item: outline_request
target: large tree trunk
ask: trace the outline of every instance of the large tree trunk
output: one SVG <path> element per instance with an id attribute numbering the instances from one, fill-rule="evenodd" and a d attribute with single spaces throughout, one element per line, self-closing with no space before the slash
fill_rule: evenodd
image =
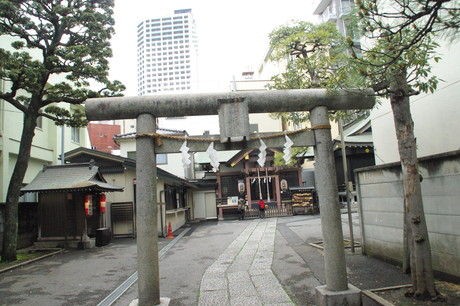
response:
<path id="1" fill-rule="evenodd" d="M 406 79 L 406 71 L 394 74 L 393 82 L 391 86 L 391 93 L 390 100 L 392 108 L 401 163 L 403 176 L 404 195 L 406 218 L 405 222 L 408 226 L 411 274 L 413 286 L 413 293 L 416 298 L 422 298 L 435 297 L 437 294 L 434 283 L 430 246 L 423 206 L 416 148 L 416 141 L 414 135 L 414 126 L 410 111 L 410 107 L 408 93 L 408 85 Z"/>
<path id="2" fill-rule="evenodd" d="M 12 261 L 16 260 L 17 237 L 18 231 L 18 203 L 23 180 L 27 169 L 36 125 L 37 115 L 24 114 L 24 118 L 23 129 L 16 163 L 10 181 L 7 193 L 5 209 L 5 220 L 3 238 L 2 261 Z"/>
<path id="3" fill-rule="evenodd" d="M 406 211 L 405 207 L 406 207 L 405 201 L 404 200 L 404 205 L 403 220 L 404 224 L 403 225 L 403 250 L 402 269 L 403 273 L 408 274 L 410 273 L 410 256 L 409 243 L 410 239 L 408 238 L 412 235 L 410 235 L 410 225 L 408 222 L 406 215 Z"/>

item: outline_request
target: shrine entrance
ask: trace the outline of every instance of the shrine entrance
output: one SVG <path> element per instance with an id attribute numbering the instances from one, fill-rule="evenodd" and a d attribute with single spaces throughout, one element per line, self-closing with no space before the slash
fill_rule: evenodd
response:
<path id="1" fill-rule="evenodd" d="M 178 94 L 132 97 L 117 97 L 90 99 L 85 103 L 87 120 L 137 119 L 137 164 L 143 166 L 136 168 L 137 191 L 136 195 L 138 279 L 139 305 L 154 305 L 160 303 L 160 296 L 157 223 L 157 193 L 156 189 L 157 171 L 154 157 L 156 153 L 193 152 L 208 151 L 211 158 L 211 164 L 216 167 L 215 155 L 217 151 L 256 148 L 260 150 L 258 162 L 262 169 L 265 164 L 265 149 L 281 147 L 287 143 L 286 136 L 290 138 L 290 146 L 315 146 L 315 171 L 324 245 L 325 275 L 326 285 L 317 287 L 318 301 L 323 306 L 328 297 L 340 293 L 345 302 L 357 293 L 347 280 L 342 228 L 339 208 L 332 141 L 328 116 L 328 110 L 367 109 L 372 108 L 375 102 L 375 96 L 372 90 L 359 91 L 347 90 L 337 90 L 329 92 L 325 89 L 300 89 L 294 90 L 256 91 L 198 94 Z M 156 133 L 156 118 L 219 114 L 220 135 L 188 137 L 184 143 L 184 137 L 173 137 Z M 294 132 L 283 132 L 267 134 L 249 134 L 249 113 L 294 112 L 296 111 L 310 111 L 311 129 Z M 248 169 L 246 183 L 255 177 L 252 169 Z M 277 177 L 273 172 L 269 177 Z M 281 185 L 275 183 L 275 188 Z"/>
<path id="2" fill-rule="evenodd" d="M 282 196 L 281 180 L 285 182 L 285 187 L 290 186 L 292 187 L 301 185 L 301 172 L 300 167 L 282 166 L 275 166 L 274 159 L 275 153 L 284 153 L 280 148 L 266 148 L 265 163 L 260 162 L 261 154 L 260 148 L 255 149 L 244 149 L 238 152 L 226 162 L 227 167 L 225 171 L 219 171 L 216 173 L 217 193 L 217 207 L 219 211 L 219 220 L 231 218 L 236 218 L 240 216 L 237 207 L 237 199 L 242 198 L 246 200 L 248 205 L 248 210 L 246 216 L 258 216 L 258 201 L 262 198 L 267 205 L 270 211 L 269 216 L 284 216 L 292 214 L 291 202 L 287 198 Z M 292 132 L 291 130 L 290 135 L 304 132 L 302 131 Z M 285 140 L 290 139 L 286 133 Z M 291 150 L 285 149 L 286 153 Z"/>
<path id="3" fill-rule="evenodd" d="M 276 189 L 275 184 L 278 180 L 278 176 L 274 175 L 264 175 L 262 179 L 256 176 L 247 178 L 250 180 L 250 197 L 251 201 L 248 201 L 250 205 L 256 205 L 257 203 L 256 199 L 263 199 L 267 204 L 280 202 L 279 194 L 275 193 Z"/>

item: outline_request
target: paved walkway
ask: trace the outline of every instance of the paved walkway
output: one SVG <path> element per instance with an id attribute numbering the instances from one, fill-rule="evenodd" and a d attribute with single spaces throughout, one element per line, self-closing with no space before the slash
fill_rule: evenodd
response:
<path id="1" fill-rule="evenodd" d="M 315 305 L 315 287 L 324 283 L 324 262 L 322 253 L 307 243 L 322 240 L 320 216 L 298 216 L 241 221 L 205 222 L 193 226 L 166 254 L 160 261 L 161 296 L 172 298 L 170 306 L 209 305 Z M 0 305 L 96 305 L 136 271 L 136 245 L 134 239 L 116 239 L 110 245 L 88 250 L 71 250 L 23 267 L 0 274 Z M 362 289 L 380 288 L 410 283 L 410 277 L 402 273 L 399 268 L 357 252 L 353 254 L 346 251 L 349 282 Z M 114 304 L 125 306 L 138 297 L 138 286 L 133 284 Z M 342 215 L 344 235 L 348 237 L 347 215 Z M 169 244 L 171 240 L 159 239 L 159 248 Z M 354 223 L 359 221 L 358 216 L 353 215 Z M 359 230 L 354 237 L 359 239 Z"/>
<path id="2" fill-rule="evenodd" d="M 205 272 L 202 279 L 200 289 L 199 305 L 292 305 L 293 303 L 281 285 L 271 269 L 273 259 L 277 218 L 258 220 L 251 221 L 246 229 L 241 233 Z"/>

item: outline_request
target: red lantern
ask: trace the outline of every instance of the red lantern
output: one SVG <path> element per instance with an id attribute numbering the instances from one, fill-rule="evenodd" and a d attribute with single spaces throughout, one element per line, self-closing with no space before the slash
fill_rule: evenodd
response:
<path id="1" fill-rule="evenodd" d="M 106 212 L 106 195 L 103 193 L 101 193 L 99 198 L 100 202 L 100 213 L 102 214 Z"/>
<path id="2" fill-rule="evenodd" d="M 85 215 L 87 216 L 91 216 L 92 214 L 92 196 L 90 195 L 85 195 L 84 199 L 84 203 Z"/>

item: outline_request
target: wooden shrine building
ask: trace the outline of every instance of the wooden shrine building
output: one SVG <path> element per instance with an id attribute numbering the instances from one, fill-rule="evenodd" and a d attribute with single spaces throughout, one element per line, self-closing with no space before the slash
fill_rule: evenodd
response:
<path id="1" fill-rule="evenodd" d="M 106 192 L 121 192 L 124 188 L 107 183 L 95 163 L 79 163 L 44 167 L 37 175 L 31 183 L 21 189 L 22 193 L 39 193 L 38 210 L 38 242 L 46 242 L 45 246 L 53 247 L 63 245 L 76 247 L 79 243 L 83 247 L 92 247 L 95 241 L 91 237 L 96 237 L 96 229 L 103 227 L 103 215 L 106 210 Z"/>
<path id="2" fill-rule="evenodd" d="M 269 207 L 282 207 L 282 200 L 286 198 L 288 188 L 301 185 L 301 167 L 278 167 L 274 166 L 274 154 L 280 150 L 269 148 L 267 152 L 265 167 L 261 167 L 257 164 L 259 149 L 246 149 L 240 151 L 227 161 L 226 165 L 221 165 L 220 171 L 216 173 L 218 205 L 220 210 L 219 215 L 223 213 L 220 206 L 224 206 L 224 210 L 235 206 L 235 203 L 239 197 L 245 198 L 250 208 L 256 208 L 259 200 L 262 199 L 267 203 Z"/>

